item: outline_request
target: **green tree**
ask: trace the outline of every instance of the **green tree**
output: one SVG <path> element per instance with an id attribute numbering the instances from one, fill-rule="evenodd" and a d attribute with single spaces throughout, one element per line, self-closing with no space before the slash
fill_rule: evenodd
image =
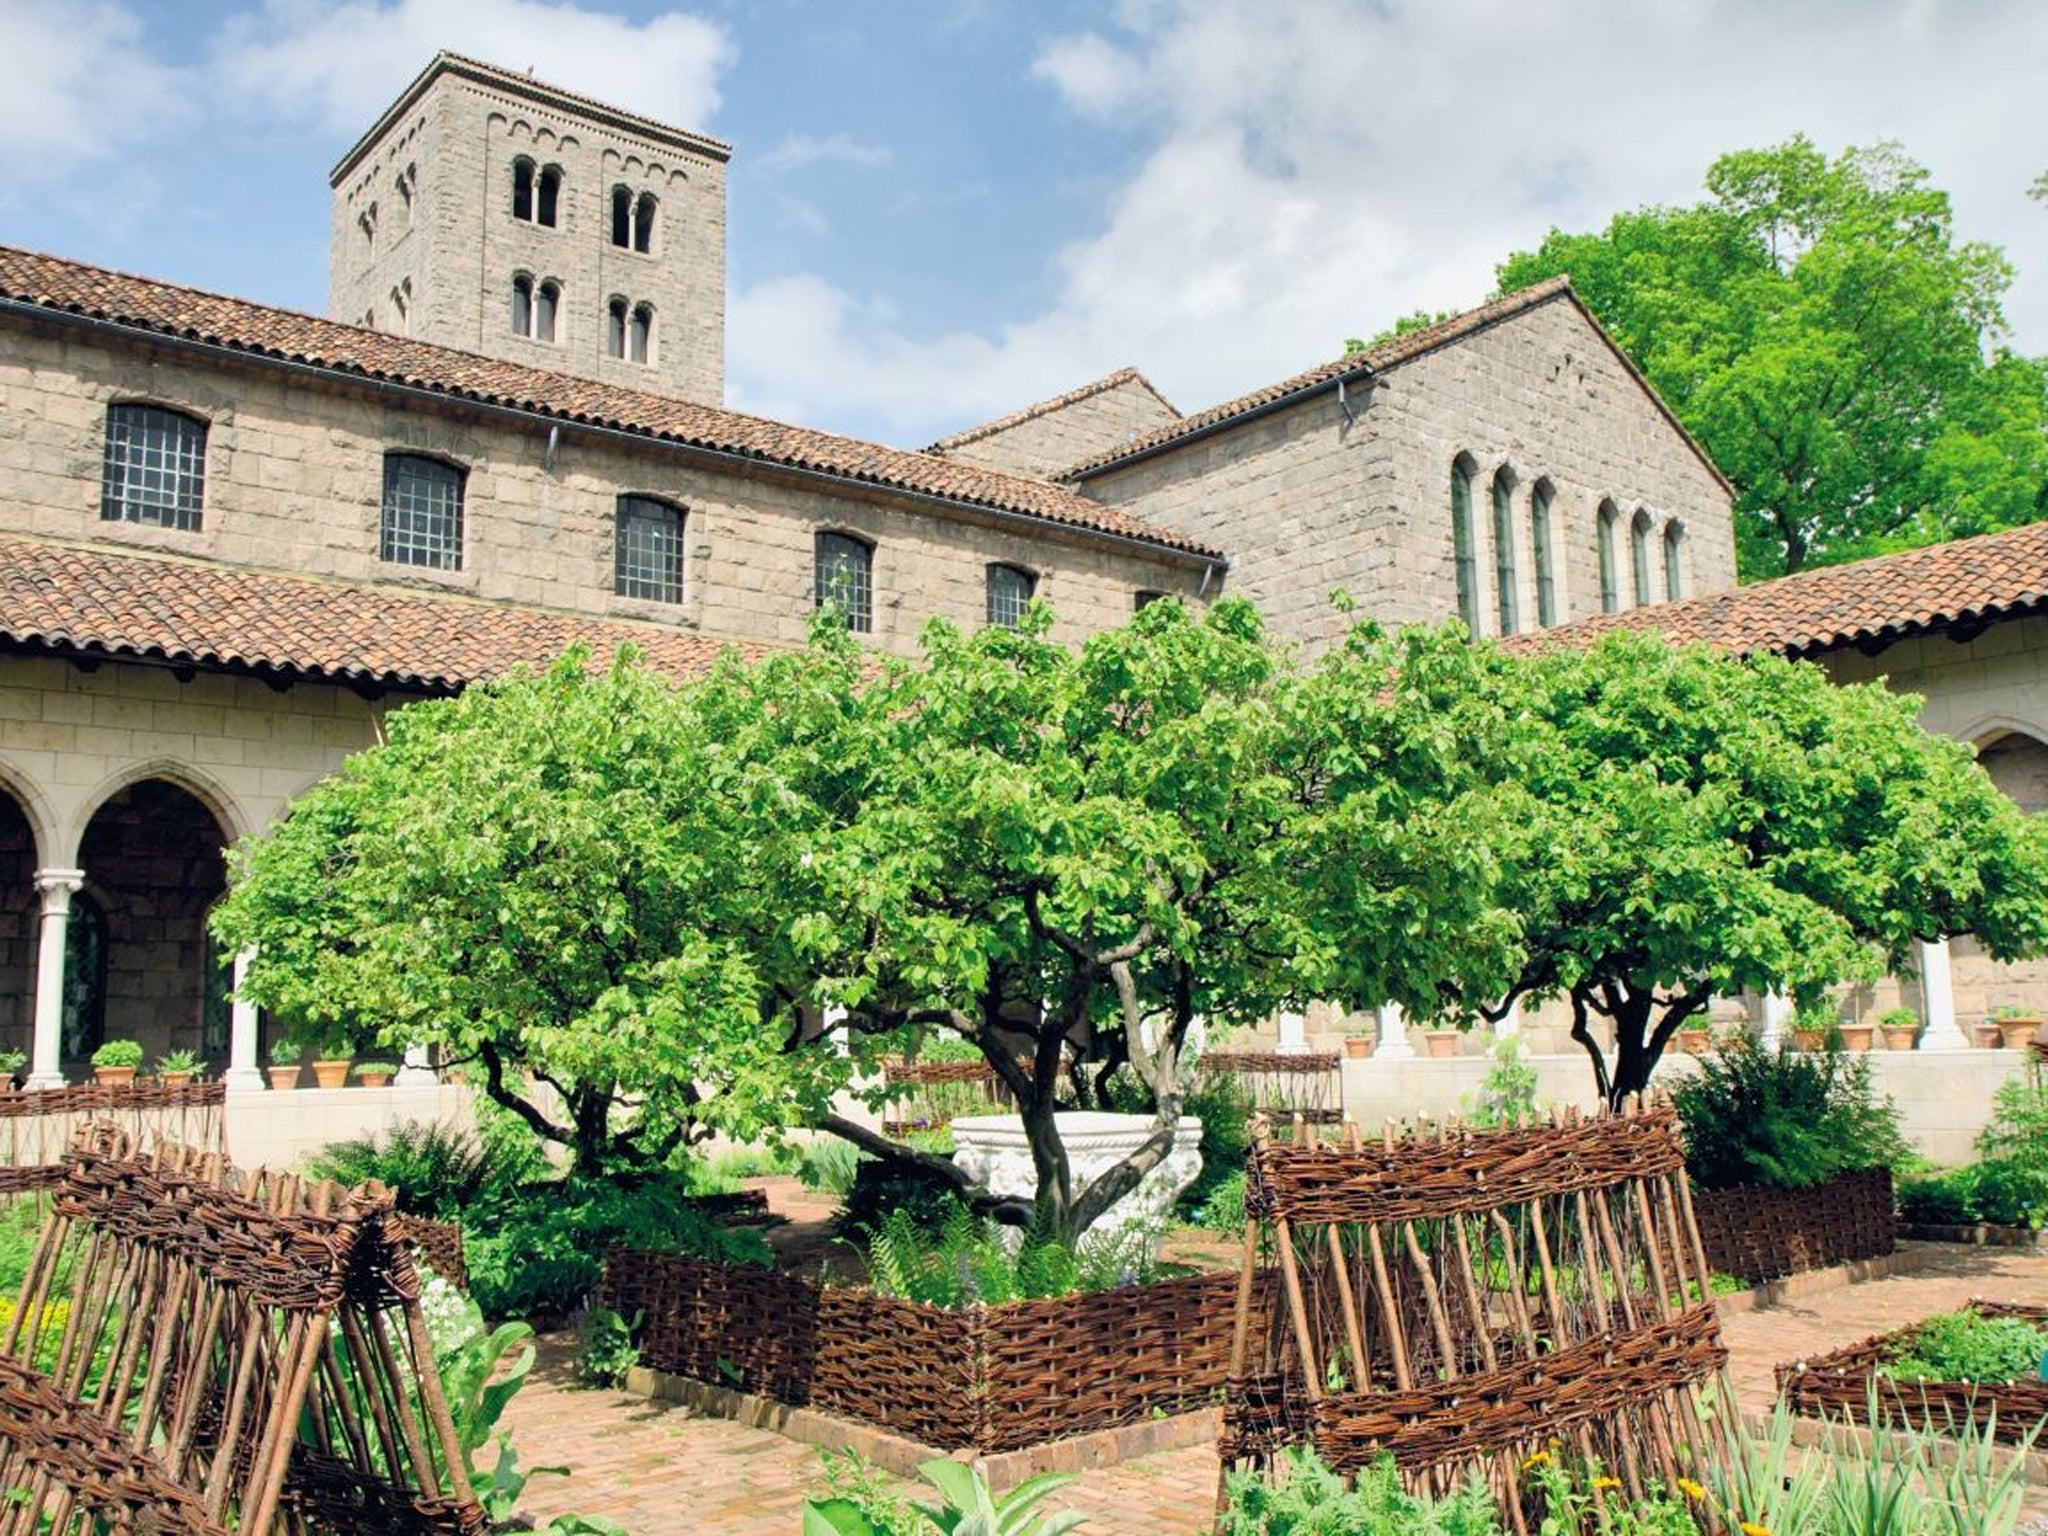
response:
<path id="1" fill-rule="evenodd" d="M 1481 684 L 1514 728 L 1494 757 L 1496 901 L 1517 916 L 1511 981 L 1496 992 L 1462 991 L 1460 1001 L 1475 1014 L 1498 1019 L 1517 998 L 1564 997 L 1604 1098 L 1615 1104 L 1642 1090 L 1674 1033 L 1718 995 L 1777 991 L 1812 996 L 1841 980 L 1907 964 L 1914 942 L 1969 933 L 2000 960 L 2038 953 L 2048 944 L 2048 826 L 2028 818 L 1989 781 L 1966 746 L 1929 734 L 1917 724 L 1918 701 L 1873 685 L 1837 687 L 1818 668 L 1773 657 L 1738 660 L 1702 648 L 1674 649 L 1656 636 L 1615 635 L 1594 646 L 1521 658 L 1488 646 Z M 1613 1028 L 1612 1054 L 1595 1037 L 1596 1020 Z"/>
<path id="2" fill-rule="evenodd" d="M 2006 330 L 2001 305 L 2012 271 L 1996 247 L 1956 240 L 1948 197 L 1894 144 L 1849 150 L 1832 161 L 1802 136 L 1775 147 L 1723 155 L 1706 174 L 1707 200 L 1695 206 L 1624 211 L 1599 233 L 1552 232 L 1536 250 L 1510 255 L 1497 274 L 1504 291 L 1568 272 L 1578 292 L 1734 484 L 1739 563 L 1750 579 L 2048 516 L 2048 387 L 2041 364 L 1995 346 Z"/>

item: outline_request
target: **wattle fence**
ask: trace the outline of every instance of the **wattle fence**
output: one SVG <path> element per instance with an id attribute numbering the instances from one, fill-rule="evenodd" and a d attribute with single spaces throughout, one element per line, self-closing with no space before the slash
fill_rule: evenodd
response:
<path id="1" fill-rule="evenodd" d="M 1881 1167 L 1840 1174 L 1824 1184 L 1802 1189 L 1747 1187 L 1693 1193 L 1701 1240 L 1712 1269 L 1755 1284 L 1799 1273 L 1887 1255 L 1895 1251 L 1898 1225 L 1891 1171 Z"/>

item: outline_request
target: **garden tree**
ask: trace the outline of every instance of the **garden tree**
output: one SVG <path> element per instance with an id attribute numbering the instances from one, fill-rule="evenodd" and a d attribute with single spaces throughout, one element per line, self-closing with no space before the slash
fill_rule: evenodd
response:
<path id="1" fill-rule="evenodd" d="M 585 1170 L 635 1174 L 713 1128 L 743 1137 L 818 1114 L 859 1060 L 786 1050 L 808 977 L 783 918 L 786 903 L 809 901 L 800 853 L 858 754 L 824 739 L 859 732 L 861 657 L 845 637 L 749 668 L 730 660 L 695 690 L 677 690 L 625 651 L 601 672 L 575 652 L 542 674 L 522 673 L 390 715 L 387 740 L 299 799 L 288 822 L 235 848 L 231 889 L 213 923 L 228 950 L 255 949 L 243 989 L 302 1040 L 392 1047 L 428 1042 L 481 1066 L 482 1089 Z M 773 778 L 768 762 L 809 776 L 796 786 Z M 523 1092 L 525 1071 L 555 1090 L 553 1098 Z"/>
<path id="2" fill-rule="evenodd" d="M 1695 206 L 1624 211 L 1598 234 L 1551 233 L 1536 250 L 1510 255 L 1497 274 L 1504 291 L 1568 272 L 1577 291 L 1734 484 L 1739 565 L 1751 580 L 1895 548 L 2006 527 L 2048 516 L 2048 386 L 2041 363 L 1993 346 L 2006 329 L 2000 304 L 2012 271 L 1996 247 L 1955 239 L 1948 197 L 1895 144 L 1850 150 L 1831 161 L 1802 136 L 1775 147 L 1723 155 L 1706 174 L 1707 200 Z"/>
<path id="3" fill-rule="evenodd" d="M 1613 1105 L 1642 1090 L 1673 1034 L 1718 995 L 1779 991 L 1811 997 L 1840 980 L 1907 965 L 1913 942 L 1971 933 L 1995 959 L 2037 954 L 2048 944 L 2048 826 L 2026 816 L 1994 786 L 1967 748 L 1918 726 L 1918 702 L 1875 685 L 1835 686 L 1817 666 L 1765 656 L 1742 660 L 1702 648 L 1672 649 L 1660 637 L 1620 634 L 1593 645 L 1522 656 L 1483 646 L 1476 682 L 1510 724 L 1494 755 L 1496 901 L 1518 917 L 1510 981 L 1496 992 L 1463 991 L 1464 1005 L 1495 1020 L 1520 998 L 1565 997 L 1603 1096 Z M 1593 1035 L 1596 1018 L 1615 1032 L 1611 1058 Z"/>

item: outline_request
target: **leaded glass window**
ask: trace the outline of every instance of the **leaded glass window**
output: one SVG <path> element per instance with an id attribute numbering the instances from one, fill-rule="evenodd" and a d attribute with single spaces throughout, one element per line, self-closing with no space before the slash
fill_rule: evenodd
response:
<path id="1" fill-rule="evenodd" d="M 1616 541 L 1619 513 L 1611 502 L 1603 502 L 1599 512 L 1596 534 L 1602 611 L 1606 613 L 1616 613 L 1621 605 L 1617 571 Z"/>
<path id="2" fill-rule="evenodd" d="M 1035 590 L 1035 576 L 1017 567 L 1004 564 L 993 564 L 986 569 L 986 615 L 989 626 L 1015 628 L 1021 622 Z"/>
<path id="3" fill-rule="evenodd" d="M 866 634 L 873 629 L 872 546 L 846 534 L 825 533 L 818 535 L 816 546 L 816 605 L 821 609 L 830 604 L 844 617 L 850 630 Z"/>
<path id="4" fill-rule="evenodd" d="M 648 497 L 626 496 L 619 498 L 615 542 L 615 590 L 618 595 L 666 603 L 679 603 L 682 599 L 684 513 L 679 508 Z"/>
<path id="5" fill-rule="evenodd" d="M 1470 633 L 1476 636 L 1481 631 L 1480 620 L 1475 530 L 1472 523 L 1472 467 L 1462 456 L 1452 467 L 1451 492 L 1454 556 L 1458 607 L 1459 615 Z"/>
<path id="6" fill-rule="evenodd" d="M 109 407 L 106 423 L 101 517 L 112 520 L 197 532 L 202 518 L 207 428 L 204 422 L 177 412 L 150 405 L 121 404 Z"/>
<path id="7" fill-rule="evenodd" d="M 1497 604 L 1500 635 L 1514 635 L 1519 629 L 1518 592 L 1519 586 L 1512 510 L 1513 476 L 1503 468 L 1494 476 L 1491 486 L 1493 525 L 1497 572 Z"/>
<path id="8" fill-rule="evenodd" d="M 1551 508 L 1555 493 L 1547 480 L 1538 482 L 1532 491 L 1530 514 L 1532 550 L 1537 586 L 1538 621 L 1541 627 L 1548 628 L 1558 623 L 1558 609 L 1551 537 Z"/>
<path id="9" fill-rule="evenodd" d="M 450 570 L 461 569 L 464 472 L 444 462 L 415 455 L 394 453 L 386 456 L 380 542 L 380 558 L 395 563 Z"/>
<path id="10" fill-rule="evenodd" d="M 1647 510 L 1639 508 L 1631 522 L 1631 541 L 1635 604 L 1639 607 L 1650 605 L 1653 601 L 1650 548 L 1651 519 Z"/>

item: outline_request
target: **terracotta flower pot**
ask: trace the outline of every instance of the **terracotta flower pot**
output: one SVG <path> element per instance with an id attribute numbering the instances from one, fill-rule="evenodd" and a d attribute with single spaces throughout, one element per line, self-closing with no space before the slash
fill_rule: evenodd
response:
<path id="1" fill-rule="evenodd" d="M 1350 1035 L 1343 1038 L 1343 1054 L 1350 1059 L 1370 1059 L 1374 1050 L 1374 1039 L 1366 1035 Z"/>
<path id="2" fill-rule="evenodd" d="M 350 1065 L 349 1058 L 335 1059 L 316 1059 L 312 1064 L 317 1089 L 339 1089 L 345 1085 Z"/>
<path id="3" fill-rule="evenodd" d="M 302 1069 L 297 1063 L 288 1065 L 271 1065 L 266 1070 L 270 1088 L 276 1091 L 289 1091 L 295 1089 Z"/>
<path id="4" fill-rule="evenodd" d="M 189 1071 L 163 1071 L 158 1074 L 159 1082 L 166 1087 L 180 1087 L 189 1085 L 193 1081 L 194 1073 Z"/>
<path id="5" fill-rule="evenodd" d="M 1884 1026 L 1882 1030 L 1886 1049 L 1893 1051 L 1910 1051 L 1914 1048 L 1918 1033 L 1918 1025 L 1904 1025 L 1902 1026 Z"/>
<path id="6" fill-rule="evenodd" d="M 1977 1044 L 1980 1048 L 1993 1049 L 1999 1048 L 2002 1042 L 2002 1035 L 1997 1023 L 1986 1021 L 1975 1024 L 1973 1031 Z"/>
<path id="7" fill-rule="evenodd" d="M 386 1086 L 391 1080 L 392 1074 L 381 1072 L 362 1072 L 357 1074 L 359 1084 L 366 1088 L 380 1088 Z"/>
<path id="8" fill-rule="evenodd" d="M 1873 1025 L 1845 1024 L 1840 1026 L 1844 1050 L 1855 1052 L 1866 1052 L 1872 1049 L 1874 1036 Z"/>
<path id="9" fill-rule="evenodd" d="M 1707 1028 L 1682 1029 L 1678 1032 L 1677 1039 L 1679 1049 L 1684 1053 L 1691 1056 L 1703 1055 L 1711 1046 L 1711 1033 Z"/>
<path id="10" fill-rule="evenodd" d="M 1461 1055 L 1461 1034 L 1454 1030 L 1432 1030 L 1424 1032 L 1427 1056 L 1433 1059 L 1450 1059 Z"/>
<path id="11" fill-rule="evenodd" d="M 137 1068 L 130 1066 L 105 1066 L 95 1065 L 93 1069 L 95 1080 L 99 1083 L 107 1085 L 119 1085 L 133 1083 L 137 1073 Z"/>
<path id="12" fill-rule="evenodd" d="M 1798 1051 L 1805 1053 L 1817 1053 L 1823 1049 L 1825 1036 L 1822 1031 L 1810 1029 L 1797 1029 L 1792 1032 Z"/>
<path id="13" fill-rule="evenodd" d="M 2037 1016 L 2009 1016 L 1996 1021 L 2003 1047 L 2013 1049 L 2025 1049 L 2039 1032 L 2042 1020 Z"/>

